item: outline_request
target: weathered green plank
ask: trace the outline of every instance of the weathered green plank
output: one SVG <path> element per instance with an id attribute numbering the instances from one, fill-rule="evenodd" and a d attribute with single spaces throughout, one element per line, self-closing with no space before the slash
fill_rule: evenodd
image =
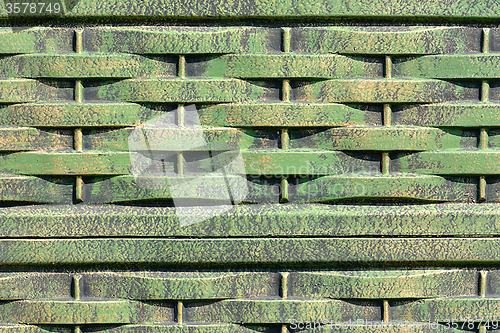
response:
<path id="1" fill-rule="evenodd" d="M 455 269 L 447 270 L 430 269 L 426 270 L 401 270 L 394 270 L 319 272 L 291 272 L 289 278 L 289 296 L 298 297 L 332 298 L 351 299 L 392 299 L 425 298 L 457 296 L 477 296 L 478 275 L 476 271 Z"/>
<path id="2" fill-rule="evenodd" d="M 63 84 L 58 86 L 57 83 L 44 82 L 28 79 L 0 79 L 0 103 L 32 102 L 44 100 L 73 100 L 74 98 L 73 92 L 74 88 Z"/>
<path id="3" fill-rule="evenodd" d="M 277 323 L 286 324 L 294 321 L 303 322 L 314 321 L 320 319 L 330 319 L 337 322 L 361 319 L 368 320 L 381 320 L 380 308 L 374 304 L 366 305 L 356 305 L 346 302 L 338 300 L 283 300 L 279 299 L 273 300 L 260 300 L 244 299 L 242 300 L 224 300 L 204 306 L 192 307 L 188 308 L 187 315 L 187 319 L 191 321 L 203 321 L 237 323 Z"/>
<path id="4" fill-rule="evenodd" d="M 4 173 L 31 175 L 120 175 L 132 173 L 132 161 L 160 163 L 160 160 L 152 160 L 147 157 L 139 159 L 135 152 L 119 152 L 97 151 L 88 150 L 83 152 L 69 151 L 46 151 L 20 152 L 0 156 L 0 171 Z M 241 152 L 245 165 L 246 174 L 255 175 L 334 175 L 347 172 L 344 170 L 370 170 L 379 169 L 380 159 L 376 156 L 366 156 L 360 155 L 359 159 L 338 151 L 333 152 L 311 151 L 285 151 L 278 149 L 268 149 L 266 150 L 250 150 Z M 197 172 L 212 172 L 215 164 L 219 167 L 226 165 L 235 158 L 235 151 L 220 153 L 214 159 L 206 157 L 199 161 L 193 161 L 193 169 Z"/>
<path id="5" fill-rule="evenodd" d="M 40 150 L 73 149 L 73 133 L 68 131 L 46 130 L 22 127 L 4 127 L 0 126 L 0 151 L 21 151 Z"/>
<path id="6" fill-rule="evenodd" d="M 174 207 L 159 207 L 111 205 L 54 205 L 3 207 L 0 211 L 0 234 L 4 237 L 81 237 L 103 236 L 166 237 L 178 236 L 215 237 L 223 236 L 234 237 L 275 235 L 276 236 L 405 236 L 500 236 L 500 214 L 497 204 L 435 204 L 402 206 L 398 205 L 385 205 L 383 211 L 379 205 L 371 205 L 264 204 L 260 205 L 239 205 L 224 214 L 181 228 Z"/>
<path id="7" fill-rule="evenodd" d="M 162 115 L 170 111 L 173 108 L 161 107 L 156 107 L 130 103 L 90 103 L 60 102 L 58 103 L 46 102 L 44 103 L 30 103 L 14 104 L 6 106 L 0 110 L 0 125 L 21 126 L 60 127 L 108 127 L 137 126 L 145 122 L 149 119 Z"/>
<path id="8" fill-rule="evenodd" d="M 490 320 L 490 325 L 492 320 L 498 320 L 500 313 L 500 300 L 495 298 L 454 298 L 450 299 L 440 299 L 420 300 L 397 306 L 392 308 L 392 315 L 394 320 L 422 321 L 423 322 L 429 321 L 433 322 L 438 321 L 446 321 L 454 319 L 456 321 L 467 321 L 476 322 Z"/>
<path id="9" fill-rule="evenodd" d="M 210 106 L 201 106 L 199 109 L 199 117 L 201 125 L 212 126 L 249 127 L 253 126 L 258 127 L 329 127 L 363 125 L 382 125 L 381 112 L 365 110 L 361 107 L 339 104 L 317 103 L 233 103 L 221 104 Z"/>
<path id="10" fill-rule="evenodd" d="M 391 161 L 391 166 L 394 171 L 407 172 L 412 172 L 422 174 L 453 175 L 489 175 L 500 174 L 500 151 L 487 149 L 483 150 L 454 150 L 416 153 L 402 156 Z"/>
<path id="11" fill-rule="evenodd" d="M 43 299 L 41 300 L 26 300 L 9 302 L 0 305 L 0 318 L 1 322 L 36 324 L 118 324 L 146 322 L 150 322 L 173 321 L 173 309 L 159 304 L 129 301 L 125 300 L 55 300 Z"/>
<path id="12" fill-rule="evenodd" d="M 73 40 L 73 33 L 70 29 L 57 27 L 31 27 L 20 30 L 14 30 L 10 27 L 0 27 L 0 54 L 17 54 L 26 53 L 49 52 L 69 52 L 73 51 L 72 38 Z"/>
<path id="13" fill-rule="evenodd" d="M 368 171 L 380 170 L 380 160 L 378 156 L 368 155 L 367 156 L 359 155 L 358 158 L 339 151 L 307 151 L 296 149 L 298 150 L 266 150 L 244 151 L 243 156 L 246 173 L 250 175 L 298 175 L 302 176 L 309 175 L 336 175 L 345 173 L 351 171 L 363 172 Z M 233 155 L 227 154 L 229 158 Z M 221 161 L 223 160 L 223 156 L 221 156 Z"/>
<path id="14" fill-rule="evenodd" d="M 194 272 L 170 273 L 163 274 L 155 273 L 108 273 L 93 273 L 85 276 L 85 297 L 112 298 L 151 300 L 177 300 L 184 299 L 189 300 L 234 298 L 243 297 L 255 297 L 274 296 L 278 295 L 279 283 L 279 277 L 276 273 L 260 272 L 244 272 L 240 273 L 230 272 L 226 273 Z"/>
<path id="15" fill-rule="evenodd" d="M 412 263 L 439 264 L 444 262 L 457 265 L 470 264 L 482 265 L 500 263 L 500 240 L 496 238 L 395 238 L 316 238 L 247 238 L 225 239 L 220 238 L 198 239 L 117 238 L 83 239 L 4 239 L 0 241 L 0 262 L 4 265 L 37 264 L 81 264 L 154 263 L 158 265 L 165 264 L 209 265 L 228 264 L 273 264 L 275 268 L 277 264 L 338 264 L 348 262 L 406 264 Z"/>
<path id="16" fill-rule="evenodd" d="M 130 174 L 131 168 L 130 153 L 120 152 L 88 151 L 81 152 L 69 150 L 67 151 L 47 151 L 25 152 L 14 153 L 0 156 L 0 169 L 2 173 L 8 173 L 28 175 L 109 175 Z"/>
<path id="17" fill-rule="evenodd" d="M 324 127 L 366 125 L 381 125 L 381 112 L 363 110 L 361 106 L 350 106 L 342 104 L 310 103 L 226 103 L 228 104 L 207 105 L 197 108 L 201 126 L 246 127 Z M 44 103 L 27 103 L 7 105 L 0 111 L 0 125 L 19 126 L 68 127 L 106 127 L 137 126 L 155 117 L 171 112 L 173 107 L 130 103 L 93 103 L 88 102 L 82 103 L 56 103 L 46 102 Z M 172 111 L 172 120 L 175 117 Z"/>
<path id="18" fill-rule="evenodd" d="M 466 28 L 454 26 L 434 26 L 426 27 L 412 26 L 384 27 L 335 26 L 331 27 L 304 27 L 292 29 L 292 49 L 299 52 L 320 53 L 361 54 L 397 55 L 451 53 L 479 52 L 481 43 L 481 30 L 476 28 Z"/>
<path id="19" fill-rule="evenodd" d="M 463 137 L 461 131 L 447 132 L 439 129 L 422 127 L 384 126 L 378 127 L 347 127 L 324 130 L 320 132 L 314 131 L 290 131 L 290 148 L 305 148 L 331 150 L 357 150 L 380 151 L 420 151 L 446 149 L 461 148 L 472 148 L 477 146 L 477 138 L 469 137 Z"/>
<path id="20" fill-rule="evenodd" d="M 292 186 L 289 190 L 290 202 L 325 202 L 349 198 L 368 199 L 386 198 L 413 199 L 432 201 L 445 201 L 472 202 L 476 200 L 477 194 L 477 183 L 466 179 L 457 179 L 453 181 L 439 176 L 424 176 L 412 174 L 394 174 L 387 175 L 377 174 L 359 175 L 328 176 L 312 179 L 297 179 L 288 183 Z"/>
<path id="21" fill-rule="evenodd" d="M 255 0 L 243 2 L 231 2 L 218 6 L 211 6 L 211 2 L 206 0 L 187 3 L 177 0 L 172 2 L 148 0 L 136 3 L 122 2 L 116 0 L 103 3 L 96 0 L 82 0 L 77 2 L 73 10 L 65 14 L 64 17 L 75 18 L 101 17 L 106 18 L 114 16 L 118 18 L 148 18 L 152 17 L 165 18 L 203 18 L 210 17 L 214 18 L 227 17 L 259 18 L 268 17 L 276 19 L 297 17 L 312 18 L 322 17 L 351 18 L 386 18 L 422 20 L 431 18 L 448 20 L 453 19 L 463 21 L 480 21 L 491 20 L 500 16 L 500 11 L 493 0 L 488 0 L 478 3 L 462 0 L 447 3 L 437 0 L 428 1 L 425 6 L 416 5 L 413 0 L 401 0 L 397 2 L 386 1 L 381 3 L 373 0 L 361 2 L 350 0 L 327 1 L 323 0 L 307 1 L 303 0 L 283 2 L 282 6 L 278 6 L 273 2 L 265 0 Z M 5 7 L 0 7 L 0 15 L 6 19 L 7 15 Z"/>
<path id="22" fill-rule="evenodd" d="M 405 77 L 447 79 L 492 79 L 500 77 L 500 56 L 494 52 L 490 54 L 474 54 L 432 55 L 407 59 L 396 60 L 393 65 L 394 76 Z"/>
<path id="23" fill-rule="evenodd" d="M 392 120 L 394 124 L 404 125 L 425 126 L 460 127 L 496 127 L 500 126 L 499 116 L 499 105 L 492 103 L 467 103 L 453 104 L 440 103 L 436 104 L 416 105 L 401 107 L 393 107 Z"/>
<path id="24" fill-rule="evenodd" d="M 349 103 L 433 103 L 448 101 L 474 99 L 478 97 L 478 90 L 457 85 L 447 82 L 435 80 L 413 79 L 336 79 L 311 83 L 306 82 L 294 89 L 295 99 L 299 101 L 317 102 L 317 101 L 330 103 L 334 102 Z"/>
<path id="25" fill-rule="evenodd" d="M 170 174 L 168 178 L 162 177 L 146 177 L 120 176 L 107 179 L 93 179 L 94 183 L 85 184 L 82 195 L 84 201 L 90 203 L 102 203 L 127 202 L 131 203 L 141 200 L 169 200 L 176 199 L 193 202 L 197 205 L 220 205 L 222 200 L 221 193 L 227 194 L 230 188 L 238 188 L 245 185 L 246 180 L 238 176 L 214 176 L 209 174 L 200 176 L 181 176 L 174 174 Z M 172 194 L 168 184 L 176 184 L 175 197 Z M 249 185 L 249 192 L 255 191 Z M 180 187 L 181 182 L 188 186 Z"/>
<path id="26" fill-rule="evenodd" d="M 124 78 L 154 76 L 167 77 L 173 77 L 177 76 L 176 59 L 166 59 L 158 57 L 148 57 L 136 55 L 124 54 L 75 53 L 55 54 L 45 53 L 47 54 L 27 54 L 4 57 L 0 59 L 0 76 L 5 77 L 46 78 Z"/>
<path id="27" fill-rule="evenodd" d="M 38 203 L 72 203 L 74 182 L 68 181 L 69 180 L 63 181 L 55 179 L 52 181 L 36 177 L 26 176 L 4 175 L 0 175 L 0 201 L 14 201 Z"/>
<path id="28" fill-rule="evenodd" d="M 181 176 L 173 174 L 167 177 L 142 176 L 138 177 L 130 176 L 121 176 L 101 178 L 92 178 L 92 182 L 83 185 L 82 198 L 86 203 L 130 203 L 147 200 L 167 200 L 167 204 L 174 198 L 169 187 L 169 182 L 176 181 L 177 185 L 181 180 L 190 185 L 183 188 L 177 187 L 175 193 L 175 199 L 188 200 L 199 205 L 205 205 L 209 204 L 216 205 L 220 204 L 221 198 L 221 193 L 228 193 L 229 188 L 238 188 L 244 185 L 243 189 L 247 192 L 240 201 L 250 203 L 278 202 L 280 191 L 276 184 L 269 184 L 265 182 L 246 181 L 237 175 L 218 176 L 214 175 L 196 176 Z"/>
<path id="29" fill-rule="evenodd" d="M 208 128 L 184 128 L 173 125 L 164 125 L 161 127 L 154 127 L 146 125 L 142 129 L 147 137 L 141 136 L 141 140 L 147 139 L 147 149 L 150 151 L 185 151 L 232 150 L 262 148 L 277 148 L 278 135 L 274 138 L 259 137 L 259 132 L 251 129 L 240 130 L 235 128 L 216 128 L 212 127 Z M 130 151 L 130 141 L 140 144 L 130 135 L 138 128 L 127 128 L 103 132 L 101 131 L 93 131 L 89 133 L 84 137 L 83 144 L 85 149 L 97 150 L 101 149 L 123 151 Z M 204 146 L 191 146 L 192 141 L 204 141 Z"/>
<path id="30" fill-rule="evenodd" d="M 72 278 L 70 275 L 63 273 L 45 273 L 4 273 L 0 275 L 0 299 L 5 300 L 31 299 L 36 298 L 71 298 L 71 288 Z"/>
<path id="31" fill-rule="evenodd" d="M 96 99 L 117 101 L 140 102 L 176 102 L 180 103 L 209 102 L 234 102 L 248 100 L 271 99 L 278 100 L 278 89 L 266 87 L 244 81 L 233 79 L 168 79 L 152 78 L 150 79 L 130 79 L 88 88 L 86 91 L 88 99 Z"/>
<path id="32" fill-rule="evenodd" d="M 120 52 L 144 54 L 213 54 L 280 51 L 276 47 L 281 42 L 281 30 L 276 28 L 234 27 L 217 26 L 213 27 L 159 27 L 155 28 L 135 27 L 112 27 L 100 26 L 85 28 L 84 33 L 85 37 L 84 44 L 85 50 L 97 52 Z"/>
<path id="33" fill-rule="evenodd" d="M 383 77 L 383 67 L 381 62 L 377 59 L 368 59 L 334 55 L 283 54 L 240 54 L 236 55 L 226 55 L 222 56 L 202 62 L 194 62 L 191 66 L 187 68 L 187 73 L 193 76 L 210 77 L 255 78 L 333 78 L 356 77 Z"/>

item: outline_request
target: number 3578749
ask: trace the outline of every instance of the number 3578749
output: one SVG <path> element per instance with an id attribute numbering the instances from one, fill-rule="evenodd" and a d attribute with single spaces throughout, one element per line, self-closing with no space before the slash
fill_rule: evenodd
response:
<path id="1" fill-rule="evenodd" d="M 61 11 L 61 5 L 57 2 L 53 3 L 49 2 L 8 2 L 6 1 L 5 5 L 7 14 L 16 14 L 20 15 L 25 14 L 29 15 L 30 14 L 59 14 Z"/>

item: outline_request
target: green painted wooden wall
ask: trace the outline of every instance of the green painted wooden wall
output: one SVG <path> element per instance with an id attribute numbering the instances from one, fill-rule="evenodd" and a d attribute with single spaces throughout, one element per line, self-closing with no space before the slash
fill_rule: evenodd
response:
<path id="1" fill-rule="evenodd" d="M 500 9 L 497 1 L 390 0 L 230 0 L 223 2 L 208 0 L 78 0 L 0 0 L 0 332 L 190 332 L 277 332 L 500 332 Z"/>

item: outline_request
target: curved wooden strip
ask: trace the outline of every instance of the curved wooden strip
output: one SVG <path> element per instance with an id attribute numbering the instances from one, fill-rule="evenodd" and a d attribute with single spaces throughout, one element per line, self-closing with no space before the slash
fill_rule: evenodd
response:
<path id="1" fill-rule="evenodd" d="M 477 98 L 478 88 L 470 88 L 443 81 L 434 80 L 410 79 L 338 79 L 311 83 L 306 82 L 292 90 L 297 101 L 337 103 L 434 103 L 447 101 L 464 100 L 471 100 Z"/>
<path id="2" fill-rule="evenodd" d="M 363 54 L 395 55 L 451 53 L 480 52 L 481 38 L 481 29 L 471 28 L 434 26 L 436 27 L 425 27 L 409 26 L 403 27 L 350 27 L 304 27 L 292 29 L 292 49 L 299 52 L 318 53 Z"/>
<path id="3" fill-rule="evenodd" d="M 37 177 L 8 175 L 0 175 L 0 202 L 7 202 L 11 201 L 20 202 L 43 203 L 72 203 L 73 199 L 73 192 L 74 182 L 55 180 L 51 181 Z"/>
<path id="4" fill-rule="evenodd" d="M 163 115 L 172 111 L 173 107 L 164 106 L 160 107 L 148 106 L 138 104 L 113 102 L 109 103 L 91 103 L 61 102 L 57 103 L 49 102 L 43 102 L 41 103 L 26 103 L 9 105 L 1 109 L 0 116 L 0 125 L 19 126 L 62 127 L 114 127 L 137 126 L 147 121 L 148 119 Z"/>
<path id="5" fill-rule="evenodd" d="M 0 28 L 0 54 L 18 54 L 44 52 L 73 52 L 73 47 L 72 43 L 73 39 L 73 32 L 71 29 L 55 27 L 39 27 L 31 27 L 21 30 L 16 30 L 9 27 Z M 39 41 L 44 41 L 43 43 Z"/>
<path id="6" fill-rule="evenodd" d="M 398 77 L 429 78 L 438 79 L 491 79 L 500 78 L 500 57 L 497 53 L 485 54 L 472 54 L 434 55 L 398 60 L 394 62 L 393 67 L 394 75 Z"/>
<path id="7" fill-rule="evenodd" d="M 275 100 L 279 100 L 278 88 L 272 88 L 254 84 L 245 81 L 233 79 L 170 79 L 147 78 L 143 79 L 129 79 L 121 81 L 88 88 L 85 93 L 88 99 L 136 102 L 168 102 L 185 103 L 206 102 L 210 103 L 215 102 L 235 102 L 249 100 L 263 100 L 268 99 Z"/>
<path id="8" fill-rule="evenodd" d="M 464 137 L 460 130 L 453 133 L 447 132 L 440 129 L 421 127 L 386 126 L 374 127 L 353 127 L 336 128 L 320 131 L 290 131 L 290 148 L 303 148 L 331 150 L 355 150 L 378 151 L 421 151 L 460 148 L 475 148 L 477 145 L 477 139 L 473 137 Z"/>
<path id="9" fill-rule="evenodd" d="M 359 107 L 341 104 L 317 103 L 249 103 L 232 103 L 203 106 L 199 109 L 199 117 L 201 125 L 210 126 L 243 127 L 329 127 L 363 125 L 382 125 L 381 115 L 382 111 L 378 112 L 371 110 L 363 110 L 361 106 Z"/>
<path id="10" fill-rule="evenodd" d="M 446 270 L 420 270 L 351 271 L 329 272 L 291 272 L 289 278 L 289 296 L 327 298 L 325 297 L 348 299 L 385 299 L 428 298 L 452 296 L 473 296 L 477 295 L 478 274 L 472 270 L 460 270 L 456 269 Z"/>
<path id="11" fill-rule="evenodd" d="M 212 77 L 253 78 L 334 78 L 357 77 L 383 77 L 383 67 L 381 62 L 377 59 L 372 59 L 358 58 L 335 55 L 325 55 L 291 54 L 249 54 L 227 55 L 218 57 L 201 62 L 195 62 L 186 68 L 189 76 Z"/>
<path id="12" fill-rule="evenodd" d="M 152 273 L 147 274 L 133 273 L 95 273 L 86 275 L 84 281 L 85 285 L 86 297 L 113 298 L 144 300 L 179 300 L 236 298 L 241 297 L 255 297 L 274 296 L 278 294 L 279 284 L 279 276 L 275 273 L 248 272 L 238 273 L 202 273 L 187 272 L 181 273 L 156 274 Z"/>
<path id="13" fill-rule="evenodd" d="M 33 102 L 45 100 L 73 100 L 74 98 L 73 94 L 74 88 L 63 84 L 59 84 L 56 82 L 45 82 L 28 79 L 0 79 L 0 103 L 4 103 Z"/>
<path id="14" fill-rule="evenodd" d="M 466 179 L 460 179 L 452 180 L 437 176 L 428 176 L 395 173 L 388 175 L 362 175 L 325 176 L 310 180 L 304 179 L 289 180 L 290 187 L 289 191 L 290 201 L 303 203 L 308 202 L 326 202 L 350 198 L 365 199 L 379 199 L 383 198 L 390 199 L 414 199 L 430 201 L 474 202 L 477 197 L 477 182 Z"/>
<path id="15" fill-rule="evenodd" d="M 120 52 L 144 54 L 215 54 L 234 53 L 279 51 L 276 46 L 280 43 L 281 31 L 277 29 L 246 27 L 205 27 L 201 29 L 197 27 L 178 27 L 156 28 L 132 27 L 102 27 L 90 27 L 85 29 L 85 35 L 84 46 L 86 50 L 97 52 Z"/>
<path id="16" fill-rule="evenodd" d="M 490 320 L 490 326 L 492 320 L 498 321 L 500 314 L 500 300 L 497 298 L 449 298 L 447 299 L 437 299 L 421 300 L 407 303 L 392 308 L 392 315 L 394 320 L 419 321 L 424 322 L 429 321 L 433 322 L 438 321 L 442 322 L 454 320 L 458 322 L 465 321 L 469 321 L 476 322 Z"/>
<path id="17" fill-rule="evenodd" d="M 484 150 L 449 150 L 429 152 L 421 152 L 398 157 L 391 162 L 392 170 L 402 172 L 411 172 L 421 174 L 448 175 L 496 175 L 500 174 L 500 151 L 494 150 L 486 149 Z"/>
<path id="18" fill-rule="evenodd" d="M 32 299 L 39 298 L 67 298 L 71 297 L 71 289 L 72 279 L 71 275 L 63 273 L 5 273 L 0 275 L 0 300 L 7 300 Z"/>
<path id="19" fill-rule="evenodd" d="M 79 152 L 71 150 L 66 151 L 51 151 L 19 152 L 0 156 L 0 171 L 4 173 L 28 175 L 110 175 L 131 174 L 131 168 L 130 155 L 135 153 L 92 151 Z"/>
<path id="20" fill-rule="evenodd" d="M 392 120 L 395 125 L 426 126 L 459 127 L 500 127 L 500 122 L 498 116 L 498 111 L 500 104 L 494 103 L 443 103 L 407 106 L 401 108 L 393 107 Z"/>
<path id="21" fill-rule="evenodd" d="M 143 77 L 150 76 L 173 77 L 177 76 L 175 59 L 168 59 L 125 54 L 110 54 L 88 53 L 45 54 L 24 54 L 0 58 L 0 77 L 48 78 L 120 78 Z"/>
<path id="22" fill-rule="evenodd" d="M 65 325 L 92 324 L 122 324 L 144 322 L 150 322 L 173 321 L 173 309 L 159 304 L 138 302 L 123 300 L 75 300 L 71 299 L 63 300 L 39 299 L 41 300 L 30 300 L 16 301 L 5 303 L 0 305 L 0 318 L 1 322 L 14 323 L 39 324 L 61 324 Z"/>
<path id="23" fill-rule="evenodd" d="M 46 130 L 40 129 L 21 127 L 0 127 L 0 151 L 21 151 L 44 150 L 73 149 L 73 133 L 69 131 Z"/>
<path id="24" fill-rule="evenodd" d="M 379 320 L 380 316 L 380 308 L 374 304 L 358 305 L 338 300 L 287 300 L 275 299 L 263 300 L 243 299 L 241 300 L 224 300 L 204 306 L 192 307 L 188 308 L 187 315 L 187 319 L 191 321 L 205 321 L 235 323 L 252 323 L 267 324 L 271 323 L 288 324 L 295 322 L 303 322 L 314 321 L 320 319 L 326 319 L 338 322 L 361 319 L 368 320 Z"/>
<path id="25" fill-rule="evenodd" d="M 172 124 L 167 124 L 155 127 L 146 125 L 140 128 L 132 128 L 120 129 L 109 131 L 93 131 L 84 136 L 83 143 L 84 149 L 95 150 L 99 150 L 130 151 L 131 141 L 136 139 L 135 135 L 139 129 L 144 133 L 138 137 L 147 139 L 147 146 L 143 150 L 156 151 L 215 151 L 249 149 L 256 149 L 277 148 L 279 135 L 273 132 L 274 137 L 270 137 L 269 133 L 251 129 L 222 128 L 195 126 L 197 127 L 182 127 Z M 191 143 L 199 140 L 206 144 L 199 146 L 191 146 Z"/>

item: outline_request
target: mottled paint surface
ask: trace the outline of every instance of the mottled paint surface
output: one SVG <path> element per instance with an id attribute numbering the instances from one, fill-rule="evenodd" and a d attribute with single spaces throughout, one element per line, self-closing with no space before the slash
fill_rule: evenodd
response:
<path id="1" fill-rule="evenodd" d="M 499 330 L 500 298 L 500 121 L 498 115 L 500 95 L 500 29 L 495 27 L 500 11 L 495 1 L 380 1 L 324 0 L 272 1 L 266 0 L 224 1 L 147 0 L 143 1 L 53 0 L 65 6 L 59 15 L 7 15 L 12 0 L 0 1 L 0 332 L 162 332 L 166 333 L 251 332 L 494 332 Z M 238 190 L 243 183 L 246 191 L 240 198 L 232 191 L 229 209 L 203 219 L 197 218 L 221 203 L 220 189 Z M 196 223 L 181 225 L 180 210 L 187 211 Z M 172 178 L 190 185 L 173 190 Z M 138 175 L 135 160 L 147 165 Z M 342 328 L 340 322 L 360 324 Z M 232 164 L 238 158 L 244 171 Z"/>

